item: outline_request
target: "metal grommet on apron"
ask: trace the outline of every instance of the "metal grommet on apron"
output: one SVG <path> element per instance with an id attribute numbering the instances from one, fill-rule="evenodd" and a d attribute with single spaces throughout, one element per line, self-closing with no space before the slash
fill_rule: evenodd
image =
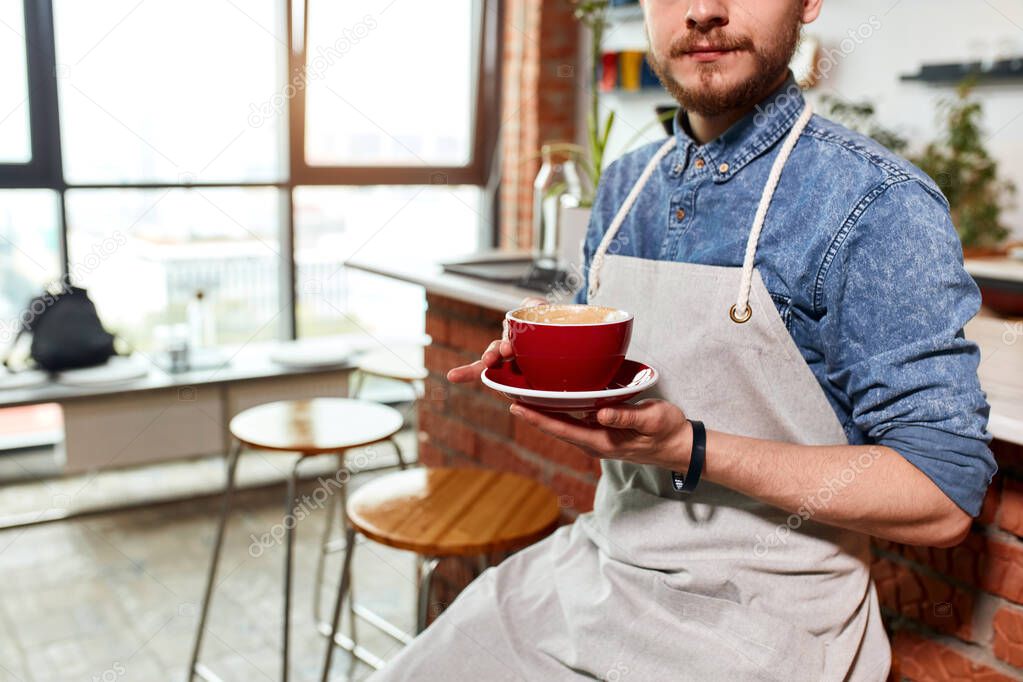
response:
<path id="1" fill-rule="evenodd" d="M 675 491 L 666 469 L 604 459 L 593 511 L 479 577 L 428 630 L 372 680 L 467 679 L 505 680 L 668 679 L 785 680 L 885 680 L 890 664 L 890 648 L 869 574 L 868 537 L 783 511 L 704 480 L 690 497 Z M 591 261 L 589 303 L 628 309 L 635 316 L 630 356 L 656 366 L 662 378 L 650 396 L 670 401 L 709 430 L 806 445 L 847 444 L 844 429 L 785 326 L 753 263 L 757 242 L 785 164 L 812 112 L 806 107 L 779 149 L 757 210 L 741 269 L 608 254 L 608 249 L 641 190 L 676 143 L 673 136 L 655 154 L 627 196 Z"/>

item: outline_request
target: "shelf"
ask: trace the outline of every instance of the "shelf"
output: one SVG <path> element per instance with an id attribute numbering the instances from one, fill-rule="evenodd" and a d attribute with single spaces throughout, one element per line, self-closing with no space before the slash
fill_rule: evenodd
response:
<path id="1" fill-rule="evenodd" d="M 1023 57 L 985 63 L 979 61 L 959 63 L 949 63 L 922 65 L 918 73 L 899 76 L 901 81 L 913 81 L 936 84 L 955 84 L 970 76 L 976 76 L 981 83 L 1005 82 L 1023 82 Z"/>

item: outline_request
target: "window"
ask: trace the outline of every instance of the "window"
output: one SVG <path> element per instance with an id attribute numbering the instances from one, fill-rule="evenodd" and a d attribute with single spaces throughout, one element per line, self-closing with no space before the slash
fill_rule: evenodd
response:
<path id="1" fill-rule="evenodd" d="M 308 48 L 305 158 L 312 166 L 355 166 L 366 165 L 401 166 L 465 166 L 471 161 L 474 78 L 476 58 L 474 2 L 467 0 L 442 0 L 438 2 L 411 2 L 391 7 L 372 0 L 314 0 L 310 5 Z M 424 27 L 435 26 L 443 16 L 443 39 Z"/>
<path id="2" fill-rule="evenodd" d="M 251 0 L 242 4 L 204 0 L 117 0 L 97 4 L 71 0 L 54 0 L 57 70 L 64 171 L 68 184 L 162 182 L 176 184 L 211 182 L 275 182 L 284 178 L 283 138 L 283 111 L 261 111 L 259 103 L 270 99 L 283 83 L 285 35 L 282 4 L 277 0 Z"/>
<path id="3" fill-rule="evenodd" d="M 0 43 L 0 64 L 5 65 L 0 71 L 0 163 L 25 163 L 31 159 L 31 144 L 29 118 L 26 40 L 22 0 L 0 0 L 0 31 L 4 36 Z"/>
<path id="4" fill-rule="evenodd" d="M 100 4 L 73 0 L 0 0 L 0 64 L 0 256 L 0 320 L 10 320 L 46 280 L 62 277 L 88 289 L 105 324 L 140 350 L 157 350 L 159 327 L 184 321 L 188 303 L 200 289 L 213 304 L 218 344 L 348 331 L 393 329 L 392 321 L 421 317 L 422 295 L 415 289 L 368 280 L 342 269 L 346 256 L 356 253 L 423 258 L 475 250 L 489 221 L 488 184 L 497 135 L 498 7 L 496 0 L 441 0 L 436 3 L 384 0 L 248 0 L 244 3 L 201 0 L 108 0 Z M 443 16 L 443 39 L 430 29 Z"/>
<path id="5" fill-rule="evenodd" d="M 479 188 L 468 186 L 453 187 L 415 186 L 373 186 L 365 187 L 298 187 L 295 192 L 295 249 L 298 332 L 302 336 L 363 330 L 383 334 L 422 331 L 423 299 L 420 289 L 341 268 L 343 261 L 356 255 L 381 260 L 404 257 L 424 260 L 450 258 L 477 250 L 482 197 Z"/>
<path id="6" fill-rule="evenodd" d="M 59 198 L 56 192 L 43 189 L 27 190 L 0 190 L 0 294 L 0 353 L 5 352 L 16 333 L 27 305 L 35 296 L 41 294 L 45 285 L 59 278 L 61 274 L 59 235 Z"/>
<path id="7" fill-rule="evenodd" d="M 71 277 L 89 291 L 105 324 L 140 350 L 152 348 L 153 330 L 162 325 L 186 322 L 186 307 L 200 290 L 211 304 L 215 326 L 215 340 L 218 344 L 239 345 L 253 340 L 280 338 L 285 314 L 279 293 L 279 274 L 282 258 L 278 233 L 280 208 L 279 191 L 271 188 L 207 188 L 199 189 L 125 190 L 70 190 L 67 197 L 69 214 L 75 216 L 68 229 Z"/>

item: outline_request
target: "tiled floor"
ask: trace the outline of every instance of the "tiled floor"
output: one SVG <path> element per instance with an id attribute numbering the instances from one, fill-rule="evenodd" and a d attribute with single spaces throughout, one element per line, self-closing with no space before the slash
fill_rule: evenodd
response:
<path id="1" fill-rule="evenodd" d="M 178 503 L 0 532 L 0 681 L 49 682 L 97 679 L 106 682 L 185 680 L 201 596 L 216 527 L 217 500 Z M 277 680 L 280 676 L 280 633 L 283 544 L 275 540 L 283 520 L 283 489 L 241 492 L 225 543 L 218 588 L 210 616 L 202 660 L 226 680 Z M 292 680 L 317 680 L 326 642 L 314 631 L 312 588 L 316 552 L 326 516 L 316 482 L 304 486 L 306 515 L 297 526 L 292 623 Z M 411 555 L 368 542 L 360 544 L 355 558 L 355 588 L 359 599 L 403 627 L 410 628 L 413 621 L 414 559 Z M 331 679 L 364 679 L 371 671 L 361 664 L 352 665 L 346 653 L 338 649 Z M 394 655 L 398 645 L 364 625 L 359 630 L 362 643 L 386 659 Z M 333 594 L 342 555 L 334 554 L 328 561 L 329 594 Z M 377 474 L 355 475 L 351 486 L 356 487 Z"/>

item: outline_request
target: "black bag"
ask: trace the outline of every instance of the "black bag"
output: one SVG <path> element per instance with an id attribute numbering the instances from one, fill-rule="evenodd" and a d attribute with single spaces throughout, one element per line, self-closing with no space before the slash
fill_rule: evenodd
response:
<path id="1" fill-rule="evenodd" d="M 24 333 L 31 333 L 30 357 L 40 369 L 54 372 L 100 365 L 116 354 L 114 347 L 114 336 L 105 330 L 98 316 L 95 306 L 84 289 L 68 285 L 56 293 L 45 292 L 31 301 L 22 316 L 21 326 L 12 347 Z M 3 364 L 8 366 L 9 354 Z"/>

